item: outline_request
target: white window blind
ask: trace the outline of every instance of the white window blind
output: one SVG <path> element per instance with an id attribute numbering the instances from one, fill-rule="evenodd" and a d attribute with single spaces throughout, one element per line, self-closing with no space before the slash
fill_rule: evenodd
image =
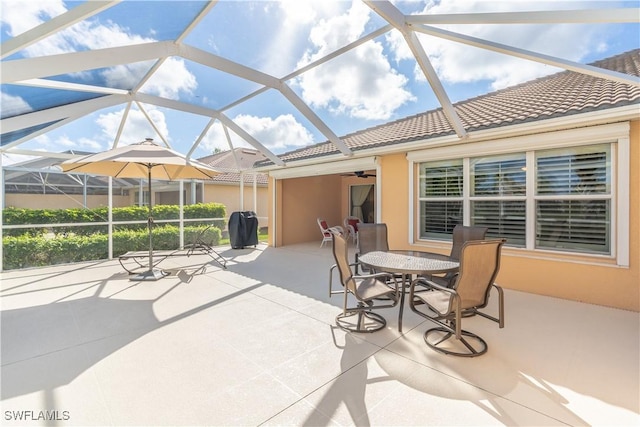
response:
<path id="1" fill-rule="evenodd" d="M 540 248 L 609 254 L 611 250 L 611 152 L 608 143 L 592 146 L 545 151 L 536 153 L 536 247 Z"/>
<path id="2" fill-rule="evenodd" d="M 464 222 L 466 206 L 470 225 L 488 226 L 487 236 L 507 238 L 507 245 L 548 250 L 602 254 L 612 254 L 612 145 L 607 143 L 536 151 L 495 155 L 453 160 L 420 163 L 419 208 L 419 238 L 449 240 L 453 227 Z M 535 188 L 527 188 L 527 182 L 532 183 Z M 464 176 L 468 176 L 468 182 L 464 182 Z M 531 239 L 527 241 L 527 230 Z M 533 205 L 529 211 L 526 205 Z"/>
<path id="3" fill-rule="evenodd" d="M 515 154 L 470 159 L 471 196 L 471 224 L 488 227 L 487 237 L 496 237 L 507 238 L 507 245 L 523 247 L 526 243 L 526 160 L 524 152 Z"/>
<path id="4" fill-rule="evenodd" d="M 420 213 L 419 217 L 420 227 L 420 238 L 443 239 L 450 239 L 453 228 L 456 224 L 461 224 L 463 220 L 462 214 L 463 202 L 463 168 L 462 159 L 424 163 L 420 165 Z"/>

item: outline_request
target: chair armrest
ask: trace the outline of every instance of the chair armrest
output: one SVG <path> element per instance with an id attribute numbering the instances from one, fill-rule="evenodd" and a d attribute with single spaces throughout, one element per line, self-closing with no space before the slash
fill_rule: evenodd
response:
<path id="1" fill-rule="evenodd" d="M 393 273 L 382 272 L 378 272 L 378 273 L 365 274 L 359 275 L 354 275 L 353 278 L 356 279 L 364 279 L 375 278 L 386 277 L 390 277 L 394 278 L 394 277 Z"/>
<path id="2" fill-rule="evenodd" d="M 338 226 L 335 226 L 329 227 L 329 230 L 333 232 L 334 233 L 344 234 L 344 230 L 342 226 L 336 225 Z"/>
<path id="3" fill-rule="evenodd" d="M 455 290 L 438 284 L 423 277 L 419 277 L 411 282 L 410 287 L 410 294 L 413 294 L 416 284 L 424 285 L 426 287 L 446 292 L 452 294 L 456 294 Z"/>
<path id="4" fill-rule="evenodd" d="M 353 278 L 356 279 L 360 280 L 372 278 L 378 279 L 382 278 L 386 278 L 388 282 L 390 278 L 393 282 L 396 293 L 398 292 L 399 286 L 398 281 L 396 277 L 393 273 L 383 272 L 379 272 L 377 273 L 368 274 L 362 275 L 354 275 Z"/>

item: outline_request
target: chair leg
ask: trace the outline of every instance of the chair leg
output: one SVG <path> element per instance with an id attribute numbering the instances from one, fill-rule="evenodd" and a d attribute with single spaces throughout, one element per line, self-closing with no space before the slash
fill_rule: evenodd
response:
<path id="1" fill-rule="evenodd" d="M 367 310 L 364 305 L 360 303 L 356 309 L 344 312 L 336 316 L 336 325 L 343 330 L 351 332 L 364 333 L 371 333 L 383 329 L 386 325 L 386 320 L 384 317 L 377 313 Z"/>
<path id="2" fill-rule="evenodd" d="M 426 344 L 435 351 L 445 354 L 463 357 L 475 357 L 486 353 L 488 347 L 486 341 L 477 335 L 466 330 L 462 330 L 460 339 L 455 339 L 455 325 L 451 328 L 445 327 L 438 327 L 427 330 L 424 334 L 424 339 Z"/>

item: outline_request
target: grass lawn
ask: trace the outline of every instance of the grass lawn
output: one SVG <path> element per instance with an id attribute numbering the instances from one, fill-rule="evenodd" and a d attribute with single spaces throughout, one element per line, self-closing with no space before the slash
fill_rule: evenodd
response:
<path id="1" fill-rule="evenodd" d="M 268 234 L 266 233 L 260 233 L 259 231 L 258 237 L 258 241 L 261 243 L 266 243 L 268 240 Z M 223 246 L 224 245 L 228 245 L 230 244 L 230 240 L 228 237 L 224 238 L 224 237 L 220 239 L 219 245 Z"/>

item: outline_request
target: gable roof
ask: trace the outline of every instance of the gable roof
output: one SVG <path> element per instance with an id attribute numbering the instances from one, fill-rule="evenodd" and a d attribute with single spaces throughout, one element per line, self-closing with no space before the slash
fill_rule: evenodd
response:
<path id="1" fill-rule="evenodd" d="M 234 148 L 236 149 L 224 151 L 197 159 L 199 161 L 210 166 L 222 171 L 244 171 L 252 168 L 256 162 L 268 159 L 265 155 L 256 149 L 246 148 Z"/>
<path id="2" fill-rule="evenodd" d="M 640 87 L 570 71 L 565 71 L 453 104 L 467 131 L 473 131 L 494 128 L 619 107 L 640 103 Z M 399 144 L 425 139 L 455 134 L 444 113 L 442 107 L 344 136 L 342 139 L 349 148 L 355 151 Z M 640 76 L 640 48 L 622 54 L 595 62 L 590 65 L 635 76 Z M 328 156 L 340 152 L 328 141 L 327 141 L 280 155 L 280 159 L 288 163 L 308 159 Z M 255 166 L 268 166 L 274 164 L 269 161 L 260 162 Z"/>
<path id="3" fill-rule="evenodd" d="M 249 148 L 236 148 L 232 150 L 225 151 L 197 159 L 201 162 L 223 172 L 213 177 L 211 181 L 218 183 L 239 183 L 241 179 L 241 173 L 237 171 L 250 171 L 255 163 L 268 159 L 264 154 L 257 150 Z M 256 173 L 256 180 L 258 185 L 263 186 L 267 184 L 267 175 L 263 173 Z M 254 177 L 254 173 L 247 173 L 243 175 L 243 181 L 245 185 L 249 185 L 253 183 Z"/>

